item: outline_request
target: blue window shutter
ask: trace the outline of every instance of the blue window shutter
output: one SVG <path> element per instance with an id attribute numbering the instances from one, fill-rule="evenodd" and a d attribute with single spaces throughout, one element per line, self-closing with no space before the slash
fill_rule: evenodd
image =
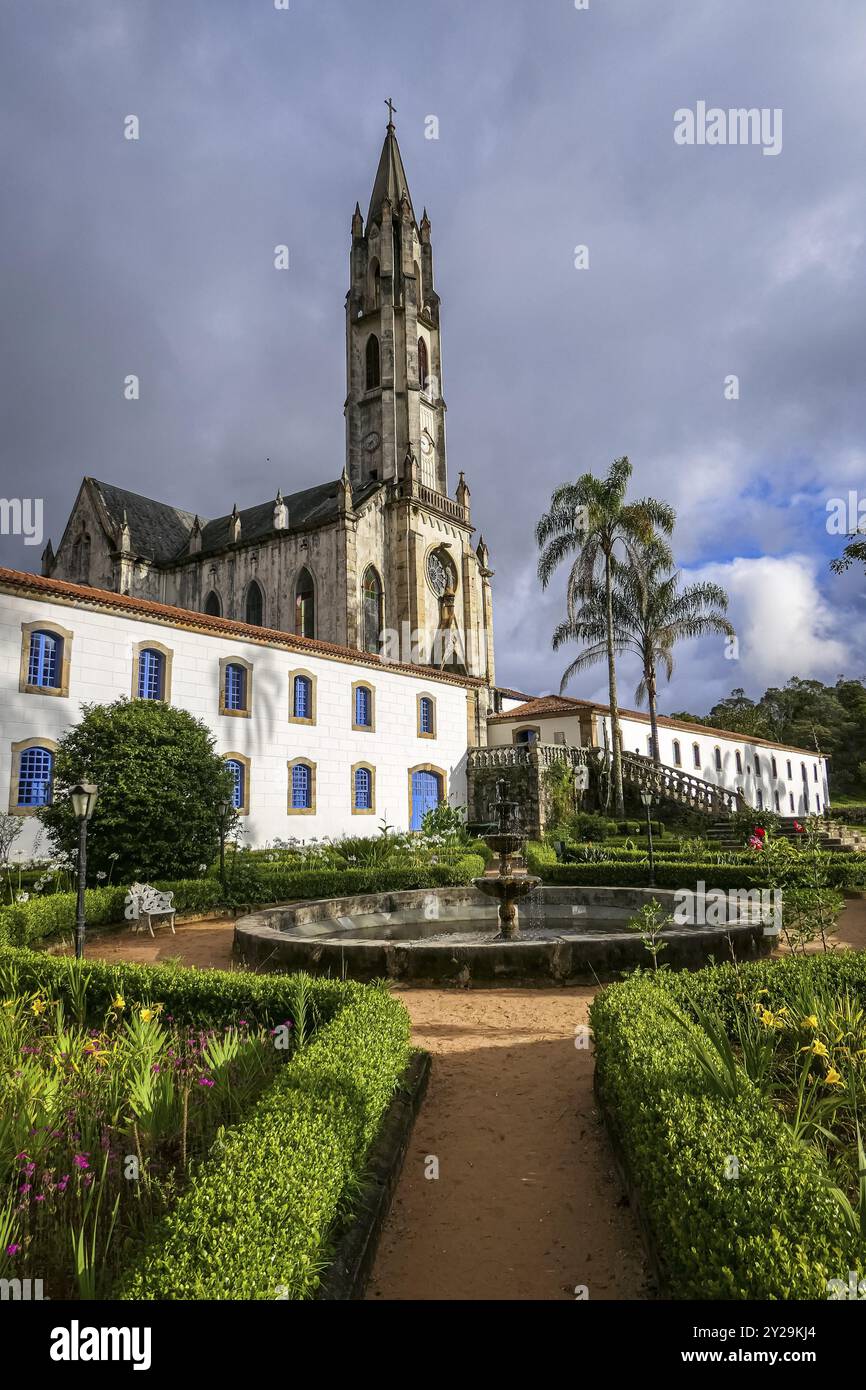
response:
<path id="1" fill-rule="evenodd" d="M 422 734 L 428 734 L 432 733 L 433 720 L 432 717 L 432 701 L 426 697 L 422 697 L 420 704 L 420 730 Z"/>
<path id="2" fill-rule="evenodd" d="M 372 806 L 372 779 L 369 769 L 360 768 L 355 771 L 355 810 L 370 810 Z"/>
<path id="3" fill-rule="evenodd" d="M 51 633 L 36 631 L 31 634 L 28 664 L 28 684 L 41 687 L 57 688 L 59 684 L 58 676 L 61 641 Z"/>
<path id="4" fill-rule="evenodd" d="M 294 809 L 311 809 L 311 770 L 306 764 L 296 764 L 292 770 L 292 805 Z"/>
<path id="5" fill-rule="evenodd" d="M 19 807 L 36 807 L 50 804 L 52 797 L 53 763 L 53 754 L 50 750 L 39 747 L 33 747 L 23 751 L 20 756 L 19 766 L 18 803 Z"/>
<path id="6" fill-rule="evenodd" d="M 366 727 L 370 725 L 370 692 L 368 688 L 363 686 L 357 686 L 355 692 L 355 725 Z"/>
<path id="7" fill-rule="evenodd" d="M 237 711 L 243 711 L 246 707 L 245 691 L 246 679 L 246 672 L 244 668 L 235 664 L 229 664 L 225 671 L 225 707 L 230 710 Z"/>
<path id="8" fill-rule="evenodd" d="M 294 718 L 311 718 L 311 683 L 308 678 L 296 675 L 294 683 Z"/>
<path id="9" fill-rule="evenodd" d="M 144 649 L 139 656 L 139 670 L 138 693 L 140 699 L 158 700 L 162 698 L 163 680 L 163 657 L 161 653 L 151 649 Z"/>
<path id="10" fill-rule="evenodd" d="M 243 764 L 235 759 L 226 759 L 226 766 L 232 772 L 234 779 L 232 794 L 232 804 L 235 810 L 241 810 L 244 803 L 244 778 L 245 770 Z"/>

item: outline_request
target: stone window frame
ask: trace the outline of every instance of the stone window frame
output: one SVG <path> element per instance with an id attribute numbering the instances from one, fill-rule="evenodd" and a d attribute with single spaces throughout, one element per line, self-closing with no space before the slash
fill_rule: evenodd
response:
<path id="1" fill-rule="evenodd" d="M 360 679 L 353 682 L 351 688 L 351 727 L 353 731 L 368 733 L 376 733 L 376 687 L 369 679 Z M 357 724 L 356 719 L 356 693 L 359 688 L 364 688 L 368 690 L 370 695 L 370 722 L 366 724 Z"/>
<path id="2" fill-rule="evenodd" d="M 365 761 L 360 761 L 353 764 L 350 770 L 350 801 L 351 815 L 374 815 L 376 811 L 376 770 L 373 765 Z M 355 775 L 358 770 L 365 770 L 370 773 L 371 781 L 371 806 L 367 808 L 358 808 L 355 803 Z"/>
<path id="3" fill-rule="evenodd" d="M 242 621 L 251 626 L 266 627 L 267 605 L 267 599 L 264 586 L 254 574 L 246 584 L 243 593 L 243 616 Z M 250 596 L 254 586 L 259 592 L 261 599 L 261 616 L 258 623 L 253 623 L 247 615 Z"/>
<path id="4" fill-rule="evenodd" d="M 448 777 L 444 769 L 428 762 L 415 765 L 408 769 L 407 777 L 408 781 L 408 824 L 411 828 L 413 817 L 413 793 L 412 786 L 414 773 L 427 772 L 437 775 L 440 779 L 441 789 L 440 805 L 448 801 Z"/>
<path id="5" fill-rule="evenodd" d="M 693 770 L 702 770 L 702 756 L 700 744 L 696 741 L 692 745 Z"/>
<path id="6" fill-rule="evenodd" d="M 250 718 L 252 711 L 253 679 L 253 664 L 243 658 L 236 656 L 221 657 L 219 663 L 219 712 L 220 716 Z M 226 691 L 226 675 L 228 666 L 237 666 L 243 668 L 246 674 L 245 689 L 245 705 L 243 709 L 230 709 L 226 707 L 225 699 Z"/>
<path id="7" fill-rule="evenodd" d="M 219 755 L 224 763 L 232 760 L 240 763 L 244 770 L 242 806 L 236 809 L 237 814 L 247 816 L 250 812 L 250 792 L 251 758 L 237 751 L 229 751 Z"/>
<path id="8" fill-rule="evenodd" d="M 724 763 L 722 751 L 720 745 L 715 745 L 713 754 L 714 758 L 714 770 L 718 773 L 722 773 L 724 769 Z"/>
<path id="9" fill-rule="evenodd" d="M 33 737 L 11 743 L 11 760 L 9 802 L 9 813 L 18 817 L 28 817 L 36 815 L 41 808 L 34 806 L 18 806 L 18 800 L 21 754 L 31 748 L 42 748 L 52 754 L 52 790 L 56 764 L 57 741 L 47 737 Z"/>
<path id="10" fill-rule="evenodd" d="M 44 621 L 37 620 L 27 623 L 22 623 L 21 658 L 19 678 L 19 693 L 68 698 L 69 694 L 71 651 L 74 633 L 49 619 Z M 59 686 L 51 687 L 30 684 L 28 680 L 31 638 L 34 632 L 44 632 L 59 639 L 61 643 L 61 654 L 59 678 Z"/>
<path id="11" fill-rule="evenodd" d="M 164 658 L 163 672 L 163 688 L 160 700 L 166 704 L 170 703 L 171 697 L 173 650 L 159 642 L 148 639 L 144 639 L 134 644 L 133 649 L 131 697 L 135 701 L 141 698 L 138 693 L 139 675 L 139 665 L 141 653 L 146 650 L 153 650 L 159 652 Z"/>
<path id="12" fill-rule="evenodd" d="M 541 742 L 541 726 L 521 725 L 513 729 L 512 734 L 512 738 L 513 746 L 520 747 L 526 747 L 531 746 L 531 741 L 525 740 L 518 742 L 518 734 L 523 733 L 534 732 L 536 736 L 535 742 Z"/>
<path id="13" fill-rule="evenodd" d="M 316 815 L 317 777 L 317 765 L 311 758 L 301 755 L 287 762 L 288 775 L 287 798 L 287 815 Z M 293 768 L 298 765 L 304 765 L 310 769 L 310 807 L 293 807 L 292 802 L 293 783 L 292 774 Z"/>
<path id="14" fill-rule="evenodd" d="M 288 672 L 289 681 L 288 688 L 288 720 L 292 723 L 312 726 L 316 724 L 317 712 L 317 676 L 307 668 L 294 668 Z M 307 717 L 296 716 L 294 712 L 295 680 L 298 676 L 305 678 L 311 682 L 310 697 L 311 716 Z"/>
<path id="15" fill-rule="evenodd" d="M 417 737 L 427 739 L 436 739 L 438 735 L 438 711 L 436 697 L 425 690 L 416 693 L 416 729 Z M 421 725 L 421 700 L 427 700 L 431 703 L 432 721 L 432 732 L 423 732 Z"/>
<path id="16" fill-rule="evenodd" d="M 673 763 L 675 767 L 680 768 L 682 767 L 682 756 L 681 743 L 679 739 L 673 739 L 672 744 L 672 751 Z"/>

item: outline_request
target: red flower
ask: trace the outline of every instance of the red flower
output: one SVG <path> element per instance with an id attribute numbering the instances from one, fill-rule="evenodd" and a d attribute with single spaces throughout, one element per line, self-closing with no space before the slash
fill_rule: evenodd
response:
<path id="1" fill-rule="evenodd" d="M 800 833 L 804 833 L 804 829 L 802 825 L 796 819 L 794 822 L 794 828 L 795 832 Z"/>
<path id="2" fill-rule="evenodd" d="M 766 835 L 766 830 L 761 827 L 755 827 L 754 834 L 763 840 Z"/>

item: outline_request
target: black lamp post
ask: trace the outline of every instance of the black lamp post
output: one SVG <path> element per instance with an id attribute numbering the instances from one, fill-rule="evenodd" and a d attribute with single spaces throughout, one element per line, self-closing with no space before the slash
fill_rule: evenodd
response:
<path id="1" fill-rule="evenodd" d="M 648 789 L 642 789 L 640 795 L 646 811 L 649 858 L 649 887 L 655 887 L 655 871 L 654 850 L 652 834 L 651 809 L 653 802 L 653 793 Z"/>
<path id="2" fill-rule="evenodd" d="M 224 896 L 226 889 L 225 866 L 225 843 L 227 823 L 232 806 L 232 802 L 227 798 L 223 798 L 219 803 L 220 859 L 220 878 L 221 886 Z"/>
<path id="3" fill-rule="evenodd" d="M 78 868 L 75 955 L 77 959 L 83 958 L 86 925 L 85 918 L 86 846 L 88 823 L 93 813 L 97 797 L 97 785 L 86 783 L 78 783 L 70 789 L 69 796 L 78 825 L 79 834 L 78 843 Z"/>

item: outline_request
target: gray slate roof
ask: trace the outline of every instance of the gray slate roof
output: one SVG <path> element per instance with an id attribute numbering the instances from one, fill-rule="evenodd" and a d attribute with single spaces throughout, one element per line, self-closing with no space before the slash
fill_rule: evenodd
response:
<path id="1" fill-rule="evenodd" d="M 158 566 L 171 564 L 186 553 L 195 519 L 195 514 L 91 478 L 115 526 L 120 527 L 125 511 L 129 527 L 132 549 L 136 554 L 152 559 Z M 319 527 L 334 521 L 338 514 L 338 497 L 341 483 L 339 479 L 286 495 L 283 499 L 288 512 L 288 531 Z M 241 528 L 239 545 L 247 544 L 276 534 L 273 524 L 275 498 L 240 511 Z M 229 545 L 231 513 L 211 520 L 199 516 L 202 533 L 201 555 L 215 551 Z M 353 490 L 353 505 L 355 509 L 382 486 L 381 482 L 371 481 Z"/>

